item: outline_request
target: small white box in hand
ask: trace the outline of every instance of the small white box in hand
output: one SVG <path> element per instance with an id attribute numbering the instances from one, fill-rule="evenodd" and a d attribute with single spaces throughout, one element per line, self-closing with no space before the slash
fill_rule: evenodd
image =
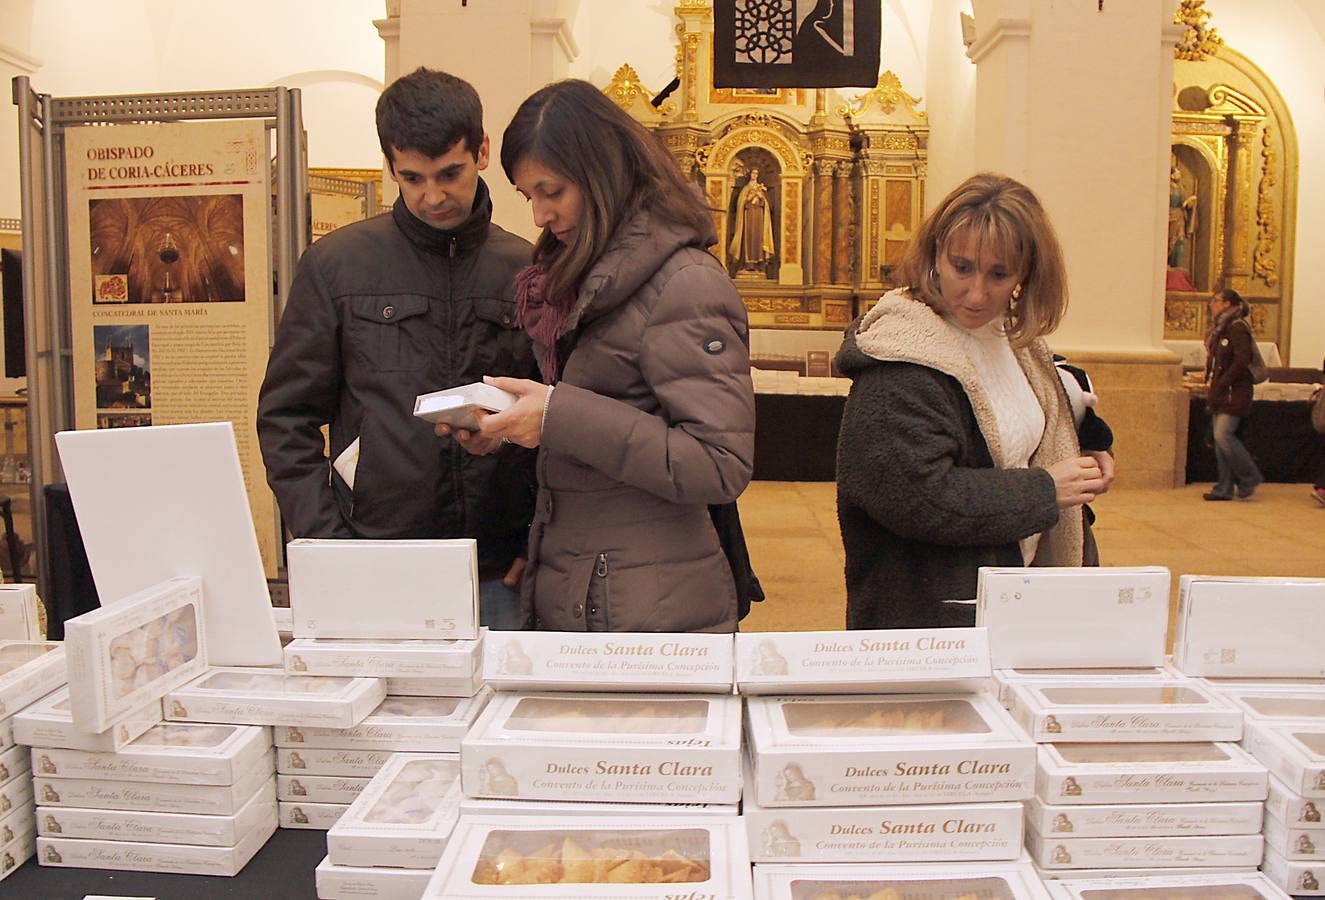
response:
<path id="1" fill-rule="evenodd" d="M 349 804 L 315 803 L 301 801 L 287 802 L 283 801 L 277 803 L 279 828 L 328 831 L 336 823 L 349 807 Z"/>
<path id="2" fill-rule="evenodd" d="M 140 710 L 103 733 L 90 733 L 77 728 L 73 723 L 68 689 L 64 686 L 12 716 L 14 741 L 32 747 L 44 747 L 106 752 L 118 751 L 162 720 L 160 699 L 152 699 Z"/>
<path id="3" fill-rule="evenodd" d="M 163 700 L 163 710 L 168 720 L 232 724 L 312 726 L 346 728 L 359 724 L 385 697 L 384 680 L 371 678 L 317 677 L 288 675 L 278 670 L 231 667 L 211 668 L 193 681 L 167 695 Z"/>
<path id="4" fill-rule="evenodd" d="M 663 691 L 680 692 L 731 693 L 733 678 L 733 643 L 731 634 L 665 633 L 489 631 L 483 657 L 483 675 L 486 682 L 499 690 L 579 690 L 637 692 Z"/>
<path id="5" fill-rule="evenodd" d="M 315 870 L 317 896 L 323 900 L 362 900 L 367 897 L 376 900 L 419 900 L 433 874 L 433 868 L 415 869 L 380 867 L 347 867 L 334 865 L 325 857 Z"/>
<path id="6" fill-rule="evenodd" d="M 35 641 L 0 641 L 0 718 L 6 718 L 65 684 L 67 679 L 65 645 L 59 642 Z"/>
<path id="7" fill-rule="evenodd" d="M 1049 805 L 1034 797 L 1025 802 L 1027 825 L 1043 835 L 1074 837 L 1125 837 L 1254 834 L 1260 831 L 1265 807 L 1259 802 L 1253 801 L 1225 803 L 1211 802 L 1135 804 Z"/>
<path id="8" fill-rule="evenodd" d="M 578 900 L 674 897 L 715 898 L 719 900 L 751 900 L 751 869 L 744 827 L 738 818 L 704 817 L 689 818 L 591 817 L 571 819 L 539 816 L 465 817 L 457 826 L 424 893 L 425 900 L 473 900 L 531 895 L 513 886 L 538 884 L 537 896 Z"/>
<path id="9" fill-rule="evenodd" d="M 475 639 L 479 637 L 476 541 L 469 539 L 441 540 L 367 540 L 297 539 L 287 544 L 287 561 L 294 634 L 296 638 L 407 639 Z"/>
<path id="10" fill-rule="evenodd" d="M 98 779 L 77 779 L 53 777 L 36 774 L 32 775 L 32 790 L 38 805 L 85 808 L 189 813 L 205 815 L 235 815 L 266 782 L 273 780 L 274 761 L 267 755 L 253 769 L 232 785 L 197 785 L 150 782 L 115 782 Z"/>
<path id="11" fill-rule="evenodd" d="M 436 424 L 444 423 L 456 429 L 477 431 L 481 424 L 477 411 L 490 413 L 503 411 L 517 401 L 515 395 L 481 382 L 476 382 L 454 388 L 422 394 L 415 397 L 414 416 Z"/>
<path id="12" fill-rule="evenodd" d="M 1262 764 L 1290 791 L 1300 797 L 1318 799 L 1325 798 L 1325 722 L 1306 723 L 1266 721 L 1249 722 L 1243 740 L 1243 747 Z"/>
<path id="13" fill-rule="evenodd" d="M 743 694 L 960 692 L 984 689 L 991 674 L 987 633 L 984 628 L 949 628 L 939 629 L 871 630 L 821 632 L 739 633 L 735 635 L 738 690 Z"/>
<path id="14" fill-rule="evenodd" d="M 1032 830 L 1027 831 L 1026 845 L 1037 866 L 1047 869 L 1097 868 L 1118 865 L 1159 868 L 1199 865 L 1230 867 L 1259 865 L 1265 844 L 1259 834 L 1167 837 L 1090 837 L 1043 836 Z"/>
<path id="15" fill-rule="evenodd" d="M 1010 712 L 1035 742 L 1089 742 L 1236 741 L 1242 737 L 1242 712 L 1196 682 L 1179 676 L 1166 682 L 1150 684 L 1124 684 L 1102 679 L 1039 686 L 1023 684 L 1013 686 Z"/>
<path id="16" fill-rule="evenodd" d="M 1159 666 L 1164 664 L 1169 608 L 1170 571 L 1161 567 L 1119 568 L 1044 568 L 980 567 L 977 594 L 977 624 L 987 627 L 993 668 Z"/>
<path id="17" fill-rule="evenodd" d="M 276 802 L 272 783 L 269 778 L 234 815 L 207 815 L 160 812 L 70 808 L 47 806 L 38 807 L 36 813 L 38 831 L 41 836 L 56 837 L 226 847 L 235 847 L 250 832 L 269 820 Z"/>
<path id="18" fill-rule="evenodd" d="M 1317 638 L 1325 628 L 1325 579 L 1241 578 L 1184 575 L 1179 578 L 1179 605 L 1174 646 L 1174 664 L 1188 675 L 1227 677 L 1325 677 L 1325 647 Z"/>
<path id="19" fill-rule="evenodd" d="M 274 738 L 277 745 L 283 747 L 322 748 L 373 751 L 459 752 L 460 742 L 491 697 L 491 691 L 486 689 L 471 698 L 389 696 L 362 722 L 349 729 L 314 728 L 279 725 L 275 727 Z"/>
<path id="20" fill-rule="evenodd" d="M 99 734 L 139 713 L 142 707 L 205 671 L 207 662 L 203 617 L 202 580 L 194 575 L 170 579 L 127 598 L 66 621 L 65 635 L 71 714 L 76 728 Z"/>
<path id="21" fill-rule="evenodd" d="M 1237 898 L 1241 900 L 1290 900 L 1289 895 L 1259 873 L 1197 875 L 1165 875 L 1155 874 L 1133 877 L 1074 878 L 1052 882 L 1047 885 L 1054 896 L 1063 900 L 1119 900 L 1197 900 L 1201 898 Z M 1070 869 L 1062 874 L 1072 874 Z"/>
<path id="22" fill-rule="evenodd" d="M 40 775 L 70 778 L 100 778 L 110 781 L 158 781 L 186 784 L 228 785 L 236 782 L 271 753 L 270 731 L 263 727 L 183 723 L 163 723 L 154 726 L 119 752 L 101 752 L 35 747 L 31 751 L 34 770 Z"/>
<path id="23" fill-rule="evenodd" d="M 427 754 L 407 753 L 393 755 L 326 836 L 328 857 L 334 865 L 361 866 L 393 866 L 407 868 L 426 868 L 436 864 L 459 817 L 460 765 L 455 754 Z"/>
<path id="24" fill-rule="evenodd" d="M 396 678 L 441 678 L 454 679 L 471 677 L 481 666 L 483 638 L 471 640 L 386 639 L 297 638 L 284 647 L 285 671 L 294 674 Z"/>
<path id="25" fill-rule="evenodd" d="M 917 694 L 913 695 L 845 695 L 747 698 L 747 741 L 754 766 L 757 802 L 764 807 L 900 805 L 1025 800 L 1034 790 L 1036 749 L 992 696 L 985 694 Z"/>
<path id="26" fill-rule="evenodd" d="M 30 584 L 0 584 L 0 640 L 42 641 L 46 637 L 42 627 L 43 613 L 40 607 L 41 601 L 37 598 L 35 586 Z"/>
<path id="27" fill-rule="evenodd" d="M 1295 897 L 1325 896 L 1325 868 L 1319 861 L 1313 862 L 1288 860 L 1280 854 L 1267 847 L 1261 865 L 1262 873 L 1271 881 Z"/>
<path id="28" fill-rule="evenodd" d="M 844 865 L 802 864 L 756 865 L 754 874 L 757 896 L 763 900 L 802 900 L 821 897 L 938 898 L 997 898 L 1011 900 L 1049 900 L 1050 894 L 1024 854 L 1017 862 L 982 863 L 937 862 L 928 864 L 862 863 Z"/>
<path id="29" fill-rule="evenodd" d="M 347 805 L 353 802 L 372 779 L 368 777 L 326 776 L 321 775 L 277 774 L 277 800 L 289 802 L 305 802 L 319 804 Z"/>
<path id="30" fill-rule="evenodd" d="M 1268 793 L 1268 770 L 1235 744 L 1204 742 L 1179 742 L 1171 743 L 1061 744 L 1039 744 L 1035 795 L 1049 804 L 1083 804 L 1262 801 Z"/>
<path id="31" fill-rule="evenodd" d="M 462 741 L 463 778 L 466 795 L 478 797 L 516 797 L 526 799 L 651 802 L 735 803 L 740 797 L 740 698 L 732 695 L 695 694 L 498 693 Z"/>

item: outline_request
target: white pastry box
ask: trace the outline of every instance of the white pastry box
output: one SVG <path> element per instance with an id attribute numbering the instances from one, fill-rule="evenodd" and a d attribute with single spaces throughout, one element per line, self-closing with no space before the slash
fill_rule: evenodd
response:
<path id="1" fill-rule="evenodd" d="M 857 862 L 894 863 L 987 860 L 1014 860 L 1021 854 L 1023 814 L 1021 804 L 1015 802 L 912 806 L 876 806 L 785 808 L 760 807 L 748 767 L 741 819 L 746 826 L 752 862 L 761 864 L 787 862 L 845 863 Z"/>
<path id="2" fill-rule="evenodd" d="M 162 720 L 160 698 L 151 701 L 139 711 L 102 733 L 90 733 L 74 727 L 67 688 L 60 688 L 12 716 L 14 741 L 33 747 L 47 747 L 89 751 L 114 752 L 121 749 Z"/>
<path id="3" fill-rule="evenodd" d="M 296 539 L 287 544 L 287 568 L 295 638 L 336 638 L 379 639 L 386 638 L 475 639 L 479 636 L 476 542 L 471 539 L 441 540 L 366 540 Z"/>
<path id="4" fill-rule="evenodd" d="M 1143 667 L 1051 668 L 1028 668 L 994 669 L 992 674 L 994 691 L 1003 707 L 1010 709 L 1013 702 L 1013 686 L 1019 684 L 1030 686 L 1047 686 L 1078 683 L 1085 679 L 1104 680 L 1121 685 L 1148 684 L 1171 682 L 1179 673 L 1167 666 Z"/>
<path id="5" fill-rule="evenodd" d="M 45 638 L 43 626 L 44 614 L 33 584 L 0 584 L 0 640 L 41 641 Z"/>
<path id="6" fill-rule="evenodd" d="M 28 749 L 21 745 L 15 745 L 0 753 L 0 784 L 4 784 L 21 774 L 30 771 L 30 762 L 28 756 Z"/>
<path id="7" fill-rule="evenodd" d="M 731 634 L 665 633 L 493 631 L 488 634 L 483 656 L 483 680 L 497 689 L 517 691 L 591 690 L 595 691 L 731 693 L 733 682 L 733 639 Z"/>
<path id="8" fill-rule="evenodd" d="M 882 900 L 953 900 L 957 898 L 996 898 L 1000 900 L 1048 900 L 1050 894 L 1025 857 L 1020 861 L 999 863 L 863 864 L 840 865 L 800 864 L 756 865 L 754 873 L 756 897 L 760 900 L 818 900 L 822 898 L 878 898 Z"/>
<path id="9" fill-rule="evenodd" d="M 423 896 L 427 900 L 480 900 L 484 898 L 534 897 L 582 900 L 673 897 L 712 900 L 752 900 L 751 871 L 744 828 L 738 818 L 711 817 L 642 819 L 637 817 L 578 818 L 570 821 L 556 817 L 475 817 L 461 819 Z"/>
<path id="10" fill-rule="evenodd" d="M 283 648 L 285 670 L 292 674 L 375 677 L 464 679 L 471 678 L 481 669 L 483 637 L 471 640 L 386 639 L 373 640 L 332 638 L 297 638 Z"/>
<path id="11" fill-rule="evenodd" d="M 8 815 L 17 810 L 24 809 L 31 809 L 33 801 L 33 781 L 29 769 L 24 770 L 13 773 L 12 777 L 0 784 L 0 818 Z"/>
<path id="12" fill-rule="evenodd" d="M 1228 743 L 1194 742 L 1186 743 L 1048 744 L 1039 745 L 1035 795 L 1051 805 L 1261 801 L 1267 794 L 1269 777 L 1266 768 L 1236 745 Z"/>
<path id="13" fill-rule="evenodd" d="M 345 805 L 353 802 L 371 780 L 371 777 L 354 777 L 294 774 L 277 774 L 277 798 L 281 801 Z"/>
<path id="14" fill-rule="evenodd" d="M 962 692 L 984 690 L 991 674 L 987 633 L 983 628 L 925 629 L 739 633 L 735 635 L 737 689 L 743 694 Z"/>
<path id="15" fill-rule="evenodd" d="M 183 576 L 167 580 L 119 601 L 68 620 L 64 627 L 71 714 L 77 728 L 99 733 L 140 713 L 142 707 L 196 677 L 208 667 L 203 621 L 203 594 L 201 577 Z"/>
<path id="16" fill-rule="evenodd" d="M 13 733 L 13 717 L 0 719 L 0 752 L 16 744 Z"/>
<path id="17" fill-rule="evenodd" d="M 230 847 L 238 845 L 250 831 L 261 828 L 271 818 L 276 801 L 270 778 L 234 815 L 211 815 L 39 806 L 36 811 L 37 832 L 42 836 L 53 837 Z"/>
<path id="18" fill-rule="evenodd" d="M 9 828 L 12 833 L 6 841 L 4 831 L 0 828 L 0 882 L 15 871 L 35 853 L 36 831 L 31 819 L 21 824 L 17 823 Z"/>
<path id="19" fill-rule="evenodd" d="M 1325 865 L 1318 861 L 1290 861 L 1267 847 L 1261 865 L 1261 870 L 1265 877 L 1294 897 L 1325 896 Z"/>
<path id="20" fill-rule="evenodd" d="M 1162 868 L 1173 866 L 1215 866 L 1226 867 L 1259 865 L 1265 844 L 1259 834 L 1161 837 L 1069 837 L 1061 835 L 1042 836 L 1033 830 L 1027 830 L 1026 846 L 1036 864 L 1044 869 L 1085 868 L 1099 868 L 1111 866 Z"/>
<path id="21" fill-rule="evenodd" d="M 1291 826 L 1270 815 L 1266 815 L 1263 824 L 1263 837 L 1267 848 L 1289 860 L 1303 860 L 1308 861 L 1325 860 L 1325 836 L 1319 831 Z"/>
<path id="22" fill-rule="evenodd" d="M 67 679 L 65 647 L 62 642 L 30 641 L 0 641 L 0 718 L 6 718 L 65 684 Z"/>
<path id="23" fill-rule="evenodd" d="M 71 778 L 99 778 L 111 781 L 160 781 L 173 783 L 231 785 L 259 765 L 263 757 L 271 754 L 270 731 L 265 727 L 182 723 L 163 723 L 154 726 L 124 749 L 111 753 L 36 747 L 32 751 L 33 770 L 41 775 Z"/>
<path id="24" fill-rule="evenodd" d="M 349 729 L 360 722 L 386 697 L 383 679 L 368 678 L 322 677 L 288 675 L 278 670 L 237 667 L 216 667 L 209 670 L 191 682 L 168 694 L 162 701 L 165 717 L 170 720 L 238 724 L 311 726 Z"/>
<path id="25" fill-rule="evenodd" d="M 249 831 L 238 844 L 232 847 L 214 847 L 180 844 L 164 844 L 49 837 L 37 837 L 37 855 L 39 864 L 45 866 L 225 876 L 232 876 L 238 873 L 274 833 L 277 823 L 273 808 L 260 827 Z"/>
<path id="26" fill-rule="evenodd" d="M 315 869 L 316 894 L 324 900 L 419 900 L 433 874 L 433 868 L 415 869 L 380 867 L 349 867 L 332 865 L 329 859 L 324 858 Z"/>
<path id="27" fill-rule="evenodd" d="M 1325 692 L 1258 690 L 1230 691 L 1221 694 L 1244 712 L 1247 725 L 1269 724 L 1278 721 L 1293 721 L 1299 724 L 1310 723 L 1325 726 Z"/>
<path id="28" fill-rule="evenodd" d="M 386 694 L 393 696 L 462 697 L 470 697 L 477 693 L 483 686 L 482 672 L 480 667 L 469 675 L 452 678 L 386 678 Z"/>
<path id="29" fill-rule="evenodd" d="M 1021 684 L 1013 687 L 1010 711 L 1035 742 L 1237 741 L 1242 735 L 1243 718 L 1240 711 L 1194 681 L 1182 678 L 1163 683 L 1145 684 L 1118 684 L 1107 679 L 1038 686 Z"/>
<path id="30" fill-rule="evenodd" d="M 274 730 L 274 741 L 279 747 L 366 750 L 389 752 L 407 751 L 426 752 L 459 752 L 461 740 L 491 697 L 491 692 L 485 689 L 472 698 L 387 696 L 377 708 L 359 724 L 349 729 L 311 728 L 278 724 Z"/>
<path id="31" fill-rule="evenodd" d="M 672 694 L 498 693 L 462 742 L 463 785 L 466 796 L 561 800 L 734 803 L 741 797 L 740 751 L 741 699 L 731 695 Z"/>
<path id="32" fill-rule="evenodd" d="M 1305 723 L 1265 721 L 1249 724 L 1243 740 L 1243 747 L 1260 762 L 1293 793 L 1302 797 L 1320 799 L 1325 798 L 1325 719 L 1318 722 Z"/>
<path id="33" fill-rule="evenodd" d="M 460 781 L 459 760 L 452 754 L 410 754 L 395 754 L 330 830 L 327 836 L 327 856 L 333 865 L 356 866 L 390 866 L 406 868 L 427 868 L 436 864 L 459 817 Z"/>
<path id="34" fill-rule="evenodd" d="M 1305 797 L 1291 790 L 1276 775 L 1271 775 L 1269 782 L 1269 793 L 1264 805 L 1265 814 L 1288 824 L 1294 828 L 1325 831 L 1325 824 L 1322 820 L 1322 808 L 1325 808 L 1325 800 Z"/>
<path id="35" fill-rule="evenodd" d="M 487 815 L 584 816 L 641 816 L 645 817 L 664 816 L 739 816 L 741 811 L 738 804 L 666 803 L 639 803 L 529 800 L 462 797 L 460 803 L 461 815 Z"/>
<path id="36" fill-rule="evenodd" d="M 198 785 L 151 782 L 114 782 L 97 779 L 55 778 L 34 773 L 32 779 L 32 790 L 37 805 L 86 808 L 188 813 L 206 815 L 235 815 L 273 775 L 272 761 L 269 755 L 233 785 Z"/>
<path id="37" fill-rule="evenodd" d="M 1325 677 L 1325 645 L 1317 638 L 1325 629 L 1325 579 L 1241 578 L 1184 575 L 1179 578 L 1179 606 L 1174 644 L 1174 664 L 1188 675 L 1232 677 Z"/>
<path id="38" fill-rule="evenodd" d="M 1168 622 L 1170 572 L 1163 567 L 1093 568 L 980 567 L 977 590 L 977 624 L 987 627 L 993 668 L 1048 667 L 1139 667 L 1164 665 Z"/>
<path id="39" fill-rule="evenodd" d="M 278 811 L 278 823 L 280 828 L 327 831 L 337 822 L 349 807 L 349 804 L 315 803 L 300 801 L 282 801 L 277 803 Z"/>
<path id="40" fill-rule="evenodd" d="M 1222 803 L 1216 802 L 1133 804 L 1103 804 L 1063 805 L 1047 804 L 1034 797 L 1025 802 L 1027 826 L 1043 835 L 1073 837 L 1126 837 L 1254 834 L 1259 832 L 1264 814 L 1264 805 L 1256 801 Z"/>
<path id="41" fill-rule="evenodd" d="M 1152 875 L 1122 878 L 1116 877 L 1060 880 L 1046 884 L 1052 895 L 1060 900 L 1290 900 L 1289 895 L 1263 876 L 1255 873 L 1229 874 L 1197 875 Z"/>
<path id="42" fill-rule="evenodd" d="M 277 771 L 282 774 L 308 773 L 325 776 L 374 777 L 393 753 L 389 751 L 281 747 L 277 749 L 276 760 Z"/>
<path id="43" fill-rule="evenodd" d="M 818 697 L 752 697 L 747 700 L 748 738 L 755 773 L 756 802 L 763 807 L 896 805 L 985 802 L 1021 800 L 1032 795 L 1035 773 L 1035 748 L 990 694 L 918 694 L 914 695 L 830 695 Z"/>

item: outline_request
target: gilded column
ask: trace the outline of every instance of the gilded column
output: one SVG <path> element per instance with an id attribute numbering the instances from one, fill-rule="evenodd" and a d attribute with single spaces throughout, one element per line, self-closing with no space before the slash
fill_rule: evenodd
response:
<path id="1" fill-rule="evenodd" d="M 812 280 L 818 284 L 828 284 L 832 279 L 833 237 L 833 182 L 834 160 L 821 158 L 814 161 L 814 239 Z"/>
<path id="2" fill-rule="evenodd" d="M 1243 288 L 1251 273 L 1248 236 L 1251 225 L 1252 169 L 1258 128 L 1257 122 L 1237 121 L 1229 137 L 1230 164 L 1229 169 L 1232 179 L 1230 187 L 1226 220 L 1227 250 L 1225 257 L 1224 284 Z"/>
<path id="3" fill-rule="evenodd" d="M 851 248 L 857 235 L 853 234 L 853 203 L 851 178 L 854 166 L 850 161 L 836 162 L 834 170 L 833 196 L 832 281 L 837 284 L 852 284 Z"/>

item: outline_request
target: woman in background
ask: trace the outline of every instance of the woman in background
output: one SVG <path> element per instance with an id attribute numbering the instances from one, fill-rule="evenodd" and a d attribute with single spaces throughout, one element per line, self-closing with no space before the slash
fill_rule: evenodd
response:
<path id="1" fill-rule="evenodd" d="M 1039 200 L 1022 183 L 996 174 L 979 174 L 960 185 L 922 223 L 900 267 L 905 287 L 890 292 L 848 332 L 837 361 L 841 371 L 854 379 L 840 429 L 837 465 L 838 509 L 846 558 L 847 628 L 897 628 L 971 625 L 974 621 L 974 604 L 947 603 L 975 598 L 979 566 L 1084 565 L 1088 541 L 1082 507 L 1110 487 L 1114 462 L 1106 451 L 1081 452 L 1070 402 L 1044 339 L 1061 321 L 1068 296 L 1059 245 Z"/>
<path id="2" fill-rule="evenodd" d="M 1254 337 L 1247 319 L 1250 311 L 1247 302 L 1233 289 L 1223 289 L 1212 296 L 1209 302 L 1212 325 L 1206 337 L 1208 396 L 1207 402 L 1211 415 L 1218 481 L 1203 497 L 1207 501 L 1230 501 L 1236 496 L 1243 499 L 1251 497 L 1264 478 L 1244 445 L 1245 421 L 1252 411 L 1253 381 L 1250 370 Z"/>
<path id="3" fill-rule="evenodd" d="M 572 79 L 544 87 L 523 103 L 503 136 L 501 158 L 506 175 L 531 203 L 534 223 L 544 230 L 535 245 L 533 265 L 516 277 L 519 320 L 533 339 L 546 385 L 523 379 L 493 378 L 489 383 L 518 395 L 513 407 L 484 418 L 481 433 L 456 436 L 475 453 L 492 450 L 500 439 L 539 449 L 539 488 L 521 604 L 535 626 L 546 630 L 732 632 L 738 623 L 738 589 L 708 506 L 734 502 L 752 477 L 754 402 L 749 369 L 748 326 L 744 305 L 719 262 L 705 248 L 715 243 L 712 219 L 697 188 L 683 178 L 666 148 L 593 85 Z"/>

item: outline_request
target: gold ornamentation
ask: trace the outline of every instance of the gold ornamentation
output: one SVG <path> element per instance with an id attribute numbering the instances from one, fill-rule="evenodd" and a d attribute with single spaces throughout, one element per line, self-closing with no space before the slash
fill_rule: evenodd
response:
<path id="1" fill-rule="evenodd" d="M 851 149 L 849 139 L 837 137 L 816 137 L 811 140 L 811 150 L 814 155 L 819 156 L 833 152 L 850 153 Z"/>
<path id="2" fill-rule="evenodd" d="M 823 311 L 825 324 L 839 324 L 844 325 L 849 324 L 851 320 L 849 304 L 844 303 L 825 303 Z"/>
<path id="3" fill-rule="evenodd" d="M 799 174 L 808 163 L 801 155 L 796 147 L 792 146 L 785 138 L 776 132 L 762 129 L 753 128 L 723 138 L 719 143 L 706 154 L 707 162 L 703 166 L 709 171 L 715 169 L 724 170 L 733 153 L 748 146 L 759 145 L 774 152 L 785 168 Z"/>
<path id="4" fill-rule="evenodd" d="M 800 227 L 799 220 L 800 212 L 799 181 L 785 182 L 783 186 L 784 199 L 783 210 L 785 235 L 783 261 L 787 263 L 795 264 L 798 260 Z"/>
<path id="5" fill-rule="evenodd" d="M 922 98 L 914 97 L 904 90 L 897 75 L 890 70 L 886 70 L 879 77 L 876 87 L 852 101 L 837 107 L 836 115 L 848 119 L 861 116 L 873 103 L 877 103 L 881 112 L 886 115 L 894 114 L 899 104 L 903 105 L 910 114 L 922 119 L 927 117 L 926 112 L 914 110 L 914 105 L 920 103 Z"/>
<path id="6" fill-rule="evenodd" d="M 918 140 L 916 136 L 908 133 L 889 132 L 885 134 L 880 147 L 884 150 L 913 152 L 918 148 Z"/>
<path id="7" fill-rule="evenodd" d="M 685 96 L 685 116 L 689 121 L 696 118 L 696 104 L 695 87 L 697 80 L 697 55 L 700 35 L 695 33 L 686 33 L 684 37 L 685 47 L 685 68 L 684 81 L 687 88 Z"/>
<path id="8" fill-rule="evenodd" d="M 843 161 L 837 163 L 835 171 L 835 177 L 842 178 L 849 178 L 853 171 L 854 163 L 849 161 Z"/>
<path id="9" fill-rule="evenodd" d="M 778 124 L 768 113 L 757 112 L 740 116 L 730 122 L 724 129 L 723 134 L 727 134 L 736 129 L 748 127 L 759 128 L 775 128 Z"/>
<path id="10" fill-rule="evenodd" d="M 604 92 L 621 108 L 628 111 L 637 99 L 647 104 L 656 93 L 643 85 L 636 71 L 628 64 L 623 64 L 618 68 Z M 657 109 L 664 115 L 670 115 L 675 112 L 675 105 L 669 101 Z"/>
<path id="11" fill-rule="evenodd" d="M 1198 336 L 1202 335 L 1202 304 L 1181 300 L 1167 300 L 1165 306 L 1165 327 L 1164 332 L 1166 337 Z"/>
<path id="12" fill-rule="evenodd" d="M 870 186 L 870 205 L 869 209 L 870 231 L 870 267 L 865 277 L 871 280 L 876 277 L 879 270 L 879 255 L 880 205 L 880 181 L 872 180 Z"/>
<path id="13" fill-rule="evenodd" d="M 775 297 L 756 296 L 743 298 L 748 312 L 801 312 L 805 308 L 802 299 L 791 297 Z"/>
<path id="14" fill-rule="evenodd" d="M 1187 26 L 1187 31 L 1175 46 L 1175 58 L 1190 61 L 1200 61 L 1215 53 L 1223 41 L 1213 26 L 1208 24 L 1211 14 L 1204 6 L 1205 0 L 1182 0 L 1175 14 L 1174 23 Z"/>
<path id="15" fill-rule="evenodd" d="M 1278 260 L 1272 256 L 1279 236 L 1272 194 L 1272 189 L 1277 180 L 1275 175 L 1276 157 L 1271 135 L 1271 127 L 1267 124 L 1262 133 L 1263 158 L 1262 175 L 1259 185 L 1257 208 L 1257 220 L 1258 230 L 1256 247 L 1254 253 L 1253 271 L 1264 280 L 1269 287 L 1278 285 Z"/>

